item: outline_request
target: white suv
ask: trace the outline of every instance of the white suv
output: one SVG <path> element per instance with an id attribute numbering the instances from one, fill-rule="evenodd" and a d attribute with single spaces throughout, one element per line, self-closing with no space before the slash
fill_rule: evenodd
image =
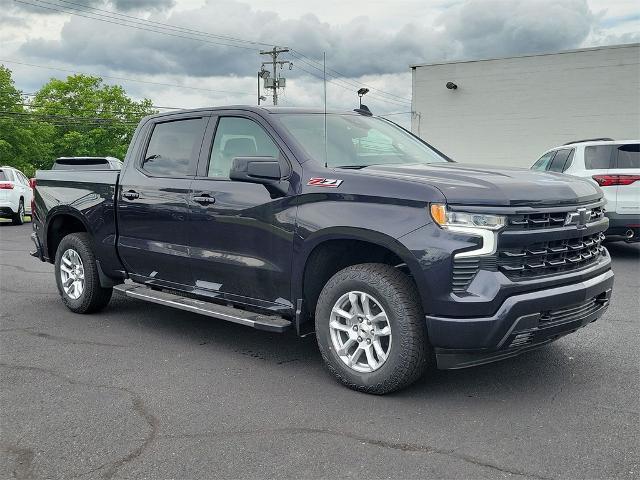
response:
<path id="1" fill-rule="evenodd" d="M 619 238 L 628 241 L 640 241 L 640 140 L 616 141 L 609 139 L 593 139 L 573 142 L 548 150 L 535 163 L 530 169 L 545 171 L 558 172 L 590 179 L 598 184 L 604 192 L 607 203 L 605 207 L 610 224 L 606 233 L 608 238 L 613 239 Z"/>
<path id="2" fill-rule="evenodd" d="M 0 168 L 0 218 L 8 218 L 12 220 L 14 225 L 19 225 L 23 224 L 25 215 L 31 213 L 31 204 L 33 196 L 33 192 L 28 179 L 22 172 L 12 167 L 4 166 Z"/>

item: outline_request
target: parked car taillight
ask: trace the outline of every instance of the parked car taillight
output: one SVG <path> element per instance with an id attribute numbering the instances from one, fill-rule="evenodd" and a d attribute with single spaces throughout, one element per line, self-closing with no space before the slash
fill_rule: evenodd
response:
<path id="1" fill-rule="evenodd" d="M 32 189 L 34 189 L 36 186 L 36 178 L 30 178 L 29 180 L 29 184 Z"/>
<path id="2" fill-rule="evenodd" d="M 630 185 L 636 181 L 640 180 L 640 175 L 596 175 L 592 177 L 601 187 L 607 186 Z"/>
<path id="3" fill-rule="evenodd" d="M 0 189 L 13 189 L 14 187 L 15 186 L 11 183 L 0 183 Z"/>

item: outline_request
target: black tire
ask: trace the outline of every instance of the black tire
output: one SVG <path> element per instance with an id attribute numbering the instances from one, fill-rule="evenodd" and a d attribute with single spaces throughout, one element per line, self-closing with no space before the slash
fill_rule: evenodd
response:
<path id="1" fill-rule="evenodd" d="M 86 232 L 69 234 L 63 238 L 58 247 L 55 260 L 55 269 L 56 283 L 63 302 L 70 310 L 76 313 L 91 313 L 96 312 L 104 308 L 109 302 L 112 295 L 112 288 L 105 288 L 101 287 L 95 258 L 90 237 Z M 62 285 L 61 270 L 62 257 L 65 251 L 70 249 L 74 250 L 81 258 L 84 271 L 84 290 L 78 298 L 74 299 L 65 293 Z"/>
<path id="2" fill-rule="evenodd" d="M 324 287 L 317 302 L 315 318 L 316 335 L 319 348 L 327 367 L 336 378 L 351 389 L 374 394 L 384 394 L 399 390 L 411 384 L 423 375 L 431 361 L 432 355 L 427 336 L 425 321 L 416 287 L 404 273 L 389 265 L 371 263 L 351 266 L 340 271 L 331 278 Z M 371 372 L 360 373 L 347 366 L 336 353 L 330 336 L 329 321 L 332 308 L 341 296 L 350 291 L 359 291 L 369 294 L 384 308 L 390 323 L 393 340 L 386 360 L 381 367 Z"/>
<path id="3" fill-rule="evenodd" d="M 18 212 L 13 216 L 12 220 L 12 224 L 15 225 L 23 225 L 24 223 L 25 210 L 24 209 L 24 203 L 23 199 L 20 199 L 18 210 Z"/>

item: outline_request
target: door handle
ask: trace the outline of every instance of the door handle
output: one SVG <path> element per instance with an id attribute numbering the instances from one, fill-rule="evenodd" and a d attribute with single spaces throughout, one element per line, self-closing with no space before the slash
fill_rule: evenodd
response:
<path id="1" fill-rule="evenodd" d="M 139 198 L 140 194 L 132 190 L 125 192 L 123 192 L 122 196 L 127 199 L 132 200 Z"/>
<path id="2" fill-rule="evenodd" d="M 202 195 L 192 196 L 192 200 L 195 202 L 200 204 L 204 206 L 210 205 L 215 203 L 215 198 L 207 194 L 200 194 Z"/>

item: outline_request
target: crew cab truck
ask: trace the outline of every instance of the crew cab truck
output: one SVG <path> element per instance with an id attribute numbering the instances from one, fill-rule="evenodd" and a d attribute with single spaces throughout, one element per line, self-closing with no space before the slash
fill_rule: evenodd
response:
<path id="1" fill-rule="evenodd" d="M 240 106 L 175 112 L 145 117 L 136 129 L 121 171 L 38 171 L 35 195 L 34 256 L 55 264 L 55 277 L 63 303 L 74 312 L 87 313 L 104 308 L 115 290 L 127 296 L 274 332 L 294 329 L 300 336 L 315 332 L 320 352 L 330 371 L 350 388 L 377 394 L 395 391 L 417 380 L 430 365 L 446 369 L 467 367 L 507 358 L 548 343 L 601 317 L 609 305 L 613 282 L 608 252 L 601 244 L 607 225 L 602 190 L 590 181 L 559 174 L 518 169 L 461 165 L 394 123 L 364 111 L 327 113 L 305 109 L 248 107 Z"/>

